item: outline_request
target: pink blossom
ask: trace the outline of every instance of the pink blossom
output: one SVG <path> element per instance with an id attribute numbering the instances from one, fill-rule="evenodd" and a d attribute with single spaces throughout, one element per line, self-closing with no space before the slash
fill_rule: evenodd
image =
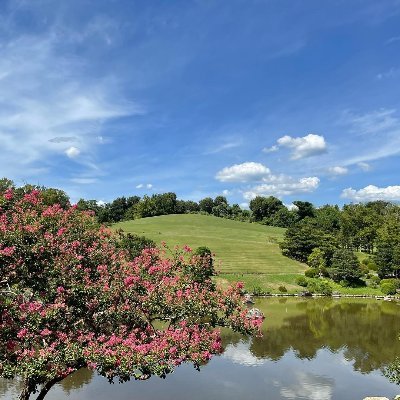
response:
<path id="1" fill-rule="evenodd" d="M 17 333 L 17 337 L 20 339 L 24 338 L 27 334 L 28 333 L 28 329 L 24 328 L 22 329 Z"/>

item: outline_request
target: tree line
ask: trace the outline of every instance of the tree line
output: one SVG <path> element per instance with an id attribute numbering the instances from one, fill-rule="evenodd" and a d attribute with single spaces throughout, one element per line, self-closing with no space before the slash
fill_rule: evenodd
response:
<path id="1" fill-rule="evenodd" d="M 338 206 L 326 205 L 319 208 L 311 207 L 309 215 L 295 223 L 286 230 L 284 240 L 280 245 L 283 254 L 289 257 L 308 264 L 313 269 L 311 276 L 316 270 L 321 275 L 327 275 L 337 281 L 355 282 L 363 275 L 363 271 L 375 270 L 380 278 L 398 278 L 400 274 L 400 206 L 384 201 L 373 201 L 362 204 L 345 204 L 341 210 Z M 354 252 L 362 252 L 368 255 L 361 264 Z"/>
<path id="2" fill-rule="evenodd" d="M 347 260 L 345 264 L 356 266 L 358 262 L 354 257 L 354 252 L 364 252 L 371 255 L 369 262 L 375 266 L 380 277 L 399 277 L 400 271 L 400 206 L 384 201 L 373 201 L 362 204 L 347 204 L 341 208 L 336 205 L 325 205 L 319 208 L 307 201 L 294 201 L 292 209 L 288 209 L 281 200 L 273 196 L 258 196 L 249 202 L 249 210 L 243 209 L 237 204 L 230 205 L 225 196 L 206 197 L 197 202 L 190 200 L 180 200 L 174 192 L 142 196 L 119 197 L 107 203 L 100 204 L 97 200 L 80 199 L 77 203 L 78 210 L 93 212 L 100 223 L 114 223 L 125 220 L 172 214 L 199 213 L 237 220 L 287 228 L 281 248 L 284 255 L 313 266 L 318 265 L 327 268 L 334 268 L 332 263 L 339 259 Z M 48 205 L 57 203 L 67 209 L 70 205 L 70 198 L 63 190 L 26 184 L 18 189 L 10 179 L 4 178 L 0 180 L 0 192 L 12 187 L 16 192 L 25 193 L 35 188 L 41 190 L 44 203 Z M 355 279 L 360 275 L 359 269 L 351 267 L 347 274 L 332 272 L 332 276 L 345 277 L 350 280 Z"/>

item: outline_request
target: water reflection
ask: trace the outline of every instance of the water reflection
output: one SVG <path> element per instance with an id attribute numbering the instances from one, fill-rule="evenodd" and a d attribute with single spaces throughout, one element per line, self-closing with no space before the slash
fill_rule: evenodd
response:
<path id="1" fill-rule="evenodd" d="M 161 396 L 165 399 L 186 399 L 189 391 L 191 399 L 217 398 L 233 400 L 246 398 L 247 400 L 265 398 L 270 400 L 289 399 L 333 400 L 338 399 L 360 399 L 368 395 L 383 395 L 391 397 L 400 392 L 400 388 L 388 382 L 379 371 L 400 355 L 400 343 L 397 339 L 400 328 L 400 306 L 396 303 L 382 302 L 370 300 L 273 298 L 257 300 L 256 306 L 264 312 L 267 318 L 263 327 L 264 336 L 250 341 L 244 340 L 241 336 L 224 331 L 225 353 L 220 357 L 216 357 L 198 373 L 189 366 L 180 367 L 176 372 L 165 380 L 154 378 L 146 382 L 131 382 L 121 385 L 109 385 L 106 380 L 86 370 L 82 370 L 65 380 L 48 395 L 49 400 L 74 399 L 108 399 L 113 397 L 117 400 L 130 399 L 153 399 Z M 12 399 L 17 397 L 19 383 L 0 380 L 0 399 Z"/>

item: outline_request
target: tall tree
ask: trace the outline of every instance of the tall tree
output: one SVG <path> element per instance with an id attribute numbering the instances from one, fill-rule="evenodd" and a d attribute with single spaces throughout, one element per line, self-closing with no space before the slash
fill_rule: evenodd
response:
<path id="1" fill-rule="evenodd" d="M 94 217 L 73 207 L 63 210 L 59 205 L 45 206 L 38 190 L 34 190 L 19 199 L 11 190 L 0 196 L 0 249 L 1 269 L 0 292 L 0 377 L 11 379 L 18 376 L 22 378 L 24 384 L 19 400 L 28 400 L 33 393 L 39 392 L 36 400 L 42 400 L 54 384 L 81 368 L 90 368 L 110 380 L 147 379 L 153 375 L 164 377 L 182 362 L 193 363 L 197 368 L 222 350 L 220 333 L 214 327 L 225 326 L 245 334 L 257 333 L 261 320 L 249 317 L 240 297 L 241 285 L 224 290 L 217 288 L 211 278 L 214 273 L 212 263 L 203 255 L 193 255 L 188 247 L 167 260 L 158 249 L 147 249 L 132 261 L 128 251 L 118 248 L 112 232 L 99 226 Z"/>

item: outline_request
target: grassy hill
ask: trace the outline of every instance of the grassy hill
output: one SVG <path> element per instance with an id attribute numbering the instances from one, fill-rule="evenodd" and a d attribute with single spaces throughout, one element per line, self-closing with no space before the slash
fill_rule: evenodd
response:
<path id="1" fill-rule="evenodd" d="M 250 291 L 256 286 L 266 290 L 275 290 L 280 285 L 285 285 L 288 289 L 299 290 L 298 286 L 294 283 L 297 276 L 305 270 L 306 266 L 281 255 L 278 243 L 283 237 L 285 229 L 229 220 L 210 216 L 194 214 L 185 214 L 183 215 L 169 215 L 122 222 L 114 225 L 115 229 L 121 228 L 126 232 L 130 232 L 148 237 L 159 243 L 165 241 L 170 247 L 187 244 L 193 248 L 200 246 L 208 246 L 216 255 L 216 259 L 222 263 L 218 268 L 221 273 L 220 277 L 224 280 L 231 281 L 243 280 Z"/>

